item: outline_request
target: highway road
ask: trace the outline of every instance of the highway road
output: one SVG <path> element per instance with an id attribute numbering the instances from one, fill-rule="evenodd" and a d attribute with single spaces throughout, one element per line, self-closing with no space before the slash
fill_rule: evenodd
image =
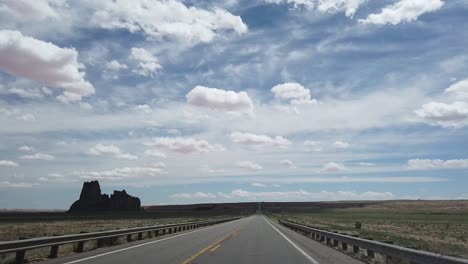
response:
<path id="1" fill-rule="evenodd" d="M 265 263 L 272 264 L 276 263 L 321 264 L 343 263 L 350 264 L 362 264 L 362 262 L 281 226 L 260 214 L 217 225 L 153 239 L 149 239 L 128 244 L 98 249 L 79 254 L 74 254 L 43 262 L 49 264 L 62 263 L 103 264 L 134 263 L 187 264 L 191 263 L 204 264 L 216 264 Z"/>

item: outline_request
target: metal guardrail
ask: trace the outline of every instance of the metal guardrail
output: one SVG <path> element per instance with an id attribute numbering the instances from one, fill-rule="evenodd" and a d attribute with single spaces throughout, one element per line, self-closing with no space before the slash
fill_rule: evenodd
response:
<path id="1" fill-rule="evenodd" d="M 334 247 L 338 247 L 340 242 L 342 251 L 348 251 L 348 244 L 354 253 L 359 253 L 360 248 L 365 249 L 368 257 L 370 258 L 374 258 L 374 252 L 384 255 L 386 258 L 387 262 L 396 259 L 406 260 L 413 264 L 468 264 L 468 260 L 424 251 L 407 248 L 390 244 L 351 236 L 322 230 L 304 225 L 282 220 L 278 220 L 280 224 L 293 230 L 302 232 L 314 239 Z"/>
<path id="2" fill-rule="evenodd" d="M 138 240 L 143 239 L 143 235 L 146 231 L 148 237 L 156 237 L 160 235 L 164 235 L 197 228 L 240 219 L 240 217 L 234 218 L 227 218 L 209 221 L 193 222 L 165 225 L 140 227 L 114 230 L 98 232 L 85 233 L 48 237 L 44 237 L 12 241 L 0 242 L 0 254 L 11 253 L 16 253 L 16 264 L 22 264 L 25 260 L 25 254 L 27 250 L 35 249 L 39 248 L 50 247 L 50 251 L 49 258 L 56 258 L 58 255 L 59 246 L 66 244 L 77 243 L 75 252 L 84 252 L 84 242 L 93 240 L 97 240 L 97 247 L 103 247 L 104 239 L 115 238 L 123 236 L 127 236 L 127 241 L 132 241 L 132 234 L 138 234 Z"/>

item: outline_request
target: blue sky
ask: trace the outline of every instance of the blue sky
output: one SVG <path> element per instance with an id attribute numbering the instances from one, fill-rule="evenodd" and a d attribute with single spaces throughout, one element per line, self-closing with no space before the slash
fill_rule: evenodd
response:
<path id="1" fill-rule="evenodd" d="M 147 0 L 127 1 L 1 0 L 0 8 L 0 208 L 66 208 L 77 198 L 83 181 L 98 179 L 105 192 L 123 188 L 142 199 L 144 204 L 253 201 L 294 201 L 396 199 L 468 199 L 468 145 L 468 28 L 468 2 L 461 0 L 348 0 L 303 0 L 207 1 Z"/>

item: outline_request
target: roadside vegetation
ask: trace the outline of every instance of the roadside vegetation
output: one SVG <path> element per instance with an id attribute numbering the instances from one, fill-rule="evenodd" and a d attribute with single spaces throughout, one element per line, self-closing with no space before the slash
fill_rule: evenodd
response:
<path id="1" fill-rule="evenodd" d="M 468 201 L 396 201 L 366 206 L 361 208 L 331 209 L 321 209 L 313 212 L 301 213 L 276 213 L 269 216 L 278 219 L 284 219 L 328 230 L 344 232 L 358 235 L 363 238 L 370 238 L 374 240 L 385 242 L 392 242 L 397 245 L 448 255 L 468 258 Z"/>

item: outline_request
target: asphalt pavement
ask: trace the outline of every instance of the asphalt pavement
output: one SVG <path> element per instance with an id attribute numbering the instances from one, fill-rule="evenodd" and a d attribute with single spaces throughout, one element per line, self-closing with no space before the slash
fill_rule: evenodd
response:
<path id="1" fill-rule="evenodd" d="M 136 242 L 122 245 L 98 249 L 79 254 L 75 254 L 46 261 L 40 263 L 54 264 L 58 263 L 103 264 L 138 263 L 183 264 L 221 264 L 263 263 L 274 264 L 294 263 L 303 264 L 330 264 L 334 263 L 357 264 L 362 264 L 363 262 L 290 230 L 268 219 L 260 214 L 249 217 L 196 230 Z"/>

